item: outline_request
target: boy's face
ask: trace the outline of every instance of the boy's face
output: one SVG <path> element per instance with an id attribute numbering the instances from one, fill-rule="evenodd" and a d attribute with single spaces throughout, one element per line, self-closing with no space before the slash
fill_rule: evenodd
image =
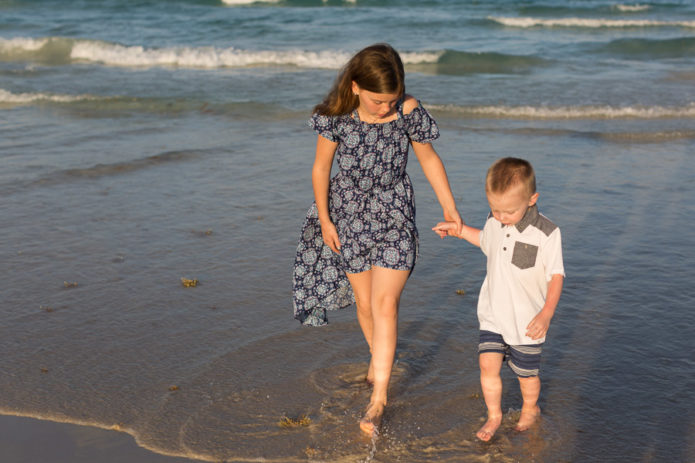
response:
<path id="1" fill-rule="evenodd" d="M 493 216 L 504 225 L 509 226 L 516 225 L 524 216 L 528 208 L 536 203 L 538 196 L 537 192 L 531 195 L 529 195 L 525 186 L 521 184 L 517 184 L 502 193 L 487 192 L 487 197 Z"/>

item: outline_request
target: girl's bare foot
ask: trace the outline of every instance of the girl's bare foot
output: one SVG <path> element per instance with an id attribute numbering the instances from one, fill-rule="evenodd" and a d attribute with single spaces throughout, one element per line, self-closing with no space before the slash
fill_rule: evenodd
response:
<path id="1" fill-rule="evenodd" d="M 502 415 L 489 416 L 487 422 L 479 430 L 476 435 L 480 440 L 486 442 L 490 440 L 494 435 L 497 430 L 501 424 L 502 420 Z"/>
<path id="2" fill-rule="evenodd" d="M 378 430 L 384 411 L 385 405 L 381 403 L 370 402 L 364 416 L 360 421 L 360 429 L 367 434 L 371 436 L 378 434 Z"/>
<path id="3" fill-rule="evenodd" d="M 521 414 L 518 422 L 514 429 L 517 431 L 524 431 L 530 428 L 535 422 L 540 415 L 541 411 L 537 405 L 530 409 L 526 409 L 522 407 Z"/>

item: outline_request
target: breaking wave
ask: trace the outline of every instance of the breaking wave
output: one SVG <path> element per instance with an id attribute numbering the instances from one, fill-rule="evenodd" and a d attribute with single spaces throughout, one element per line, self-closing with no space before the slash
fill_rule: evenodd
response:
<path id="1" fill-rule="evenodd" d="M 57 64 L 68 64 L 72 62 L 98 63 L 109 66 L 130 67 L 150 67 L 165 66 L 204 69 L 259 66 L 294 66 L 304 68 L 339 69 L 351 58 L 352 52 L 331 50 L 317 51 L 295 50 L 248 50 L 233 48 L 178 46 L 180 47 L 149 48 L 137 45 L 131 46 L 96 40 L 53 37 L 45 38 L 24 38 L 0 39 L 0 60 L 10 61 L 33 60 Z M 401 56 L 405 64 L 417 63 L 436 62 L 444 52 L 403 52 Z"/>
<path id="2" fill-rule="evenodd" d="M 39 102 L 70 103 L 81 101 L 92 101 L 100 99 L 100 98 L 89 95 L 73 95 L 61 94 L 39 93 L 13 93 L 3 89 L 0 89 L 0 104 L 21 105 Z"/>
<path id="3" fill-rule="evenodd" d="M 488 19 L 505 26 L 522 28 L 541 27 L 566 27 L 589 28 L 619 28 L 642 27 L 672 27 L 695 28 L 695 21 L 669 21 L 655 20 L 623 19 L 583 18 L 549 18 L 527 17 L 494 17 L 490 16 Z"/>
<path id="4" fill-rule="evenodd" d="M 538 106 L 466 106 L 444 105 L 431 105 L 427 108 L 437 111 L 470 117 L 522 119 L 650 119 L 695 118 L 695 101 L 684 106 L 678 107 L 646 106 L 632 106 L 616 107 L 604 105 L 586 106 L 560 106 L 556 107 Z"/>

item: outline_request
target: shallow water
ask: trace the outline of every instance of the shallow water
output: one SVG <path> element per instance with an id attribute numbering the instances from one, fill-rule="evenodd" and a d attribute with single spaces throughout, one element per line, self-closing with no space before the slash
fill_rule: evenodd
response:
<path id="1" fill-rule="evenodd" d="M 210 1 L 145 2 L 131 8 L 107 1 L 73 2 L 59 12 L 42 12 L 51 2 L 0 2 L 0 259 L 3 276 L 0 335 L 0 412 L 123 430 L 152 451 L 212 461 L 377 461 L 692 461 L 695 454 L 694 366 L 689 347 L 693 334 L 693 206 L 695 160 L 691 26 L 672 24 L 695 18 L 690 4 L 650 2 L 645 10 L 625 12 L 601 1 L 571 4 L 498 2 L 482 6 L 467 2 L 386 3 L 290 2 L 233 7 Z M 414 156 L 408 169 L 415 185 L 422 254 L 402 298 L 397 362 L 382 436 L 375 442 L 360 435 L 357 423 L 370 394 L 362 380 L 369 356 L 352 309 L 329 314 L 329 327 L 306 329 L 291 318 L 291 269 L 301 223 L 312 198 L 310 175 L 315 136 L 305 125 L 312 107 L 328 88 L 340 62 L 357 48 L 378 40 L 390 40 L 407 57 L 408 89 L 432 110 L 443 134 L 435 145 L 444 160 L 464 220 L 481 226 L 487 213 L 482 180 L 491 161 L 509 154 L 528 158 L 537 169 L 541 210 L 562 227 L 567 281 L 544 353 L 541 423 L 534 431 L 518 435 L 512 428 L 521 403 L 514 377 L 505 370 L 504 424 L 490 445 L 473 438 L 485 413 L 478 383 L 476 297 L 485 272 L 482 253 L 461 241 L 438 239 L 429 229 L 442 214 Z M 486 17 L 601 18 L 604 26 L 504 26 Z M 58 37 L 57 48 L 34 53 L 30 41 Z M 672 22 L 666 25 L 616 26 L 617 18 Z M 71 41 L 99 42 L 77 59 Z M 282 427 L 283 418 L 309 417 L 309 426 Z M 180 278 L 198 278 L 198 287 L 184 288 Z M 383 17 L 392 24 L 381 33 L 373 26 Z M 231 48 L 257 62 L 249 67 Z M 162 56 L 177 58 L 161 65 Z"/>

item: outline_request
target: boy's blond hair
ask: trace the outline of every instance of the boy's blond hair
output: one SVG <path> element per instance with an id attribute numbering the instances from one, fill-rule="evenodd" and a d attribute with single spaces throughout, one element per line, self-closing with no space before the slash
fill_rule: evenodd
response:
<path id="1" fill-rule="evenodd" d="M 535 173 L 531 164 L 527 161 L 522 159 L 511 157 L 507 157 L 496 160 L 488 170 L 486 180 L 486 192 L 499 194 L 504 193 L 514 186 L 520 184 L 524 186 L 529 197 L 536 193 L 536 186 Z"/>

